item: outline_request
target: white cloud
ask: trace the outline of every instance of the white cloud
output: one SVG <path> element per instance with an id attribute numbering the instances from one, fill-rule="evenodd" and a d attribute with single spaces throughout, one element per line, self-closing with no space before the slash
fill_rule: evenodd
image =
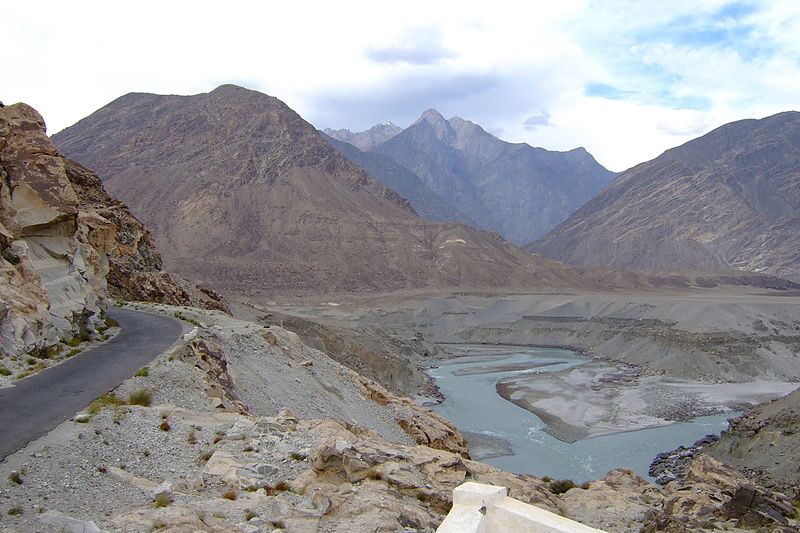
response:
<path id="1" fill-rule="evenodd" d="M 800 3 L 775 1 L 676 0 L 667 7 L 662 2 L 564 0 L 556 3 L 419 1 L 390 4 L 379 2 L 200 2 L 144 0 L 131 5 L 114 2 L 15 2 L 4 6 L 0 29 L 12 51 L 4 56 L 6 74 L 0 81 L 0 100 L 25 101 L 37 107 L 55 132 L 129 91 L 188 94 L 206 91 L 226 82 L 238 83 L 277 96 L 317 125 L 360 129 L 388 119 L 404 125 L 428 107 L 475 121 L 511 141 L 525 141 L 555 150 L 584 146 L 602 163 L 618 171 L 725 122 L 800 107 Z M 529 117 L 548 117 L 533 129 L 524 126 Z"/>

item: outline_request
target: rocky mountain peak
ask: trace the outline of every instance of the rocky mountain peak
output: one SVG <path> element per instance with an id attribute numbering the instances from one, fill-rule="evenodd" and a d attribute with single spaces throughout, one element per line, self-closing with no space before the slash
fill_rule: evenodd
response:
<path id="1" fill-rule="evenodd" d="M 455 132 L 450 124 L 436 109 L 430 108 L 422 113 L 420 117 L 410 128 L 424 124 L 430 126 L 438 139 L 449 144 L 455 141 L 456 136 Z"/>
<path id="2" fill-rule="evenodd" d="M 552 152 L 522 143 L 508 143 L 485 131 L 481 126 L 457 116 L 446 121 L 436 109 L 429 109 L 407 129 L 372 150 L 387 156 L 420 178 L 424 185 L 465 215 L 479 227 L 498 231 L 503 237 L 516 244 L 526 244 L 550 230 L 606 185 L 615 176 L 591 158 L 581 158 L 572 153 Z"/>
<path id="3" fill-rule="evenodd" d="M 353 132 L 348 129 L 344 129 L 334 130 L 330 128 L 325 128 L 322 132 L 334 139 L 351 144 L 362 151 L 367 151 L 380 144 L 388 140 L 399 133 L 404 130 L 389 121 L 381 124 L 377 124 L 365 131 L 359 132 Z"/>

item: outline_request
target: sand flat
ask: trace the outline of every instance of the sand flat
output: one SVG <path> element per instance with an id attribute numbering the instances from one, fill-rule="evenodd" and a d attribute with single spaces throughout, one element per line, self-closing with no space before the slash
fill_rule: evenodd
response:
<path id="1" fill-rule="evenodd" d="M 517 371 L 528 370 L 561 364 L 565 363 L 565 361 L 550 361 L 546 362 L 525 362 L 491 365 L 466 368 L 462 368 L 454 371 L 453 374 L 457 376 L 483 374 Z"/>
<path id="2" fill-rule="evenodd" d="M 534 413 L 547 424 L 546 432 L 563 441 L 570 442 L 592 437 L 667 425 L 703 415 L 719 413 L 770 400 L 787 394 L 798 387 L 798 383 L 756 381 L 749 383 L 703 383 L 695 381 L 667 379 L 653 376 L 641 378 L 635 370 L 603 361 L 593 361 L 581 366 L 556 372 L 511 377 L 498 381 L 496 391 L 504 398 Z"/>

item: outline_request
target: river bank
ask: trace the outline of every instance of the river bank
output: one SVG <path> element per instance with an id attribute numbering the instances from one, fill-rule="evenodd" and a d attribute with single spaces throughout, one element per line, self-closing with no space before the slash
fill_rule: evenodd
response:
<path id="1" fill-rule="evenodd" d="M 647 478 L 650 464 L 657 454 L 688 444 L 705 435 L 719 432 L 727 426 L 727 419 L 744 405 L 762 402 L 792 389 L 795 384 L 759 382 L 747 384 L 710 384 L 653 376 L 642 376 L 636 367 L 593 360 L 572 351 L 537 347 L 448 344 L 443 347 L 443 356 L 428 370 L 446 399 L 434 409 L 454 422 L 466 436 L 471 453 L 498 467 L 522 473 L 534 471 L 554 477 L 587 480 L 613 467 L 626 466 Z"/>

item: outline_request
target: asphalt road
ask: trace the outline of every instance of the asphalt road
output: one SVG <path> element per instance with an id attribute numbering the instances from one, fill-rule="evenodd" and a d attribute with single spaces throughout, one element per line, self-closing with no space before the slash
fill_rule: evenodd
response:
<path id="1" fill-rule="evenodd" d="M 58 365 L 42 371 L 17 383 L 14 387 L 0 389 L 0 460 L 11 454 L 73 416 L 88 405 L 92 400 L 114 388 L 152 360 L 177 340 L 182 331 L 182 324 L 176 319 L 121 309 L 111 308 L 108 314 L 120 323 L 122 330 L 118 335 L 106 343 L 72 358 Z"/>

